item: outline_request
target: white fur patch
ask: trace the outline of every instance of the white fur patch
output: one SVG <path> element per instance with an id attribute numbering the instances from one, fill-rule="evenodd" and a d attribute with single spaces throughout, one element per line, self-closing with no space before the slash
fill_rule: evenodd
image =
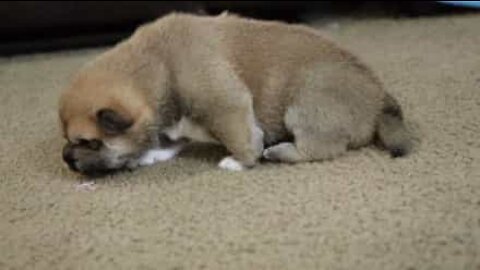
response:
<path id="1" fill-rule="evenodd" d="M 158 162 L 170 160 L 176 156 L 180 150 L 180 149 L 181 148 L 177 147 L 176 148 L 156 149 L 149 150 L 139 159 L 138 164 L 141 166 L 146 166 L 154 164 Z"/>
<path id="2" fill-rule="evenodd" d="M 245 169 L 243 165 L 232 157 L 231 156 L 223 158 L 219 163 L 218 166 L 223 169 L 233 171 L 241 171 Z"/>

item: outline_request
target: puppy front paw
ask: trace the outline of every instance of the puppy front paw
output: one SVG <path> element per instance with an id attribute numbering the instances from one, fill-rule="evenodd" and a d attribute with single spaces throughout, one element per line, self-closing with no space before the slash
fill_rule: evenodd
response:
<path id="1" fill-rule="evenodd" d="M 237 160 L 230 156 L 224 158 L 219 162 L 218 166 L 222 169 L 233 171 L 243 171 L 245 168 L 245 166 L 243 165 L 238 161 Z"/>

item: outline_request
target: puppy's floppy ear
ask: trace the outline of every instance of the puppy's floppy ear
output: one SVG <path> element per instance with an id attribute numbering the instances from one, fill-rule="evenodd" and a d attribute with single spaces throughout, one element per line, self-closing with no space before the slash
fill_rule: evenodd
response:
<path id="1" fill-rule="evenodd" d="M 105 108 L 107 109 L 102 109 L 98 111 L 96 115 L 99 126 L 108 134 L 119 134 L 124 132 L 133 125 L 133 120 L 128 119 L 117 112 L 111 109 Z"/>

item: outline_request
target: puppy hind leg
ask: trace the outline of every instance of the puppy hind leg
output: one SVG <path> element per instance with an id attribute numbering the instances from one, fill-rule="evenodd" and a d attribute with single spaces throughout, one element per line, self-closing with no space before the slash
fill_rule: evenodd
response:
<path id="1" fill-rule="evenodd" d="M 289 163 L 294 163 L 306 160 L 306 156 L 301 154 L 293 143 L 279 143 L 281 144 L 274 145 L 264 150 L 262 155 L 266 159 L 272 161 L 284 162 Z"/>
<path id="2" fill-rule="evenodd" d="M 268 160 L 290 163 L 325 160 L 333 158 L 346 152 L 348 143 L 348 137 L 343 130 L 345 130 L 343 122 L 334 121 L 319 110 L 313 109 L 306 106 L 300 109 L 296 108 L 290 108 L 285 117 L 285 123 L 287 128 L 293 135 L 294 139 L 294 143 L 281 143 L 270 147 L 263 151 L 263 157 Z"/>
<path id="3" fill-rule="evenodd" d="M 347 146 L 346 142 L 338 141 L 326 140 L 319 135 L 317 139 L 297 138 L 295 144 L 291 143 L 281 143 L 268 148 L 263 151 L 263 156 L 266 160 L 279 162 L 292 163 L 327 160 L 340 155 L 346 152 Z"/>

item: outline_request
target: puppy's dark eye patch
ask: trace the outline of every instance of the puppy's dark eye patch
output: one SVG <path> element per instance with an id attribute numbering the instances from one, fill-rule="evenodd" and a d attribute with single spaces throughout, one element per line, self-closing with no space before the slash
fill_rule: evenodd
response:
<path id="1" fill-rule="evenodd" d="M 97 112 L 97 119 L 100 126 L 104 131 L 108 134 L 114 135 L 123 133 L 133 125 L 133 121 L 127 118 L 115 111 L 111 109 L 102 109 Z"/>

